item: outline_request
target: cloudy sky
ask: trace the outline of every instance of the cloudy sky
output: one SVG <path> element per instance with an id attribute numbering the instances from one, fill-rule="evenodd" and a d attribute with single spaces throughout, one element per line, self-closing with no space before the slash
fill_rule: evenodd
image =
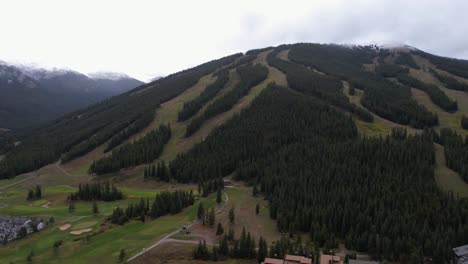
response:
<path id="1" fill-rule="evenodd" d="M 154 76 L 167 74 L 236 52 L 243 52 L 250 49 L 286 43 L 305 42 L 362 44 L 373 43 L 405 43 L 429 52 L 446 56 L 468 59 L 468 1 L 464 0 L 400 0 L 350 0 L 267 1 L 243 0 L 227 1 L 217 0 L 209 1 L 199 0 L 195 1 L 117 0 L 29 0 L 0 1 L 1 16 L 0 61 L 32 62 L 47 66 L 67 67 L 85 73 L 104 70 L 123 72 L 145 81 Z"/>

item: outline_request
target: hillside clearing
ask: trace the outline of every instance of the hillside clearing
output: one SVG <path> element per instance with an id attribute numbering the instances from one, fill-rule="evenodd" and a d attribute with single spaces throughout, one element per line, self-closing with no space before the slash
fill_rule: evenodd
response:
<path id="1" fill-rule="evenodd" d="M 468 183 L 464 182 L 460 175 L 446 166 L 446 162 L 445 158 L 444 147 L 438 144 L 435 144 L 436 156 L 436 166 L 434 171 L 435 175 L 435 179 L 439 187 L 444 191 L 449 192 L 454 192 L 455 196 L 459 195 L 461 197 L 468 197 Z"/>
<path id="2" fill-rule="evenodd" d="M 468 115 L 468 93 L 465 92 L 448 89 L 431 74 L 428 71 L 412 69 L 411 67 L 410 72 L 411 76 L 425 83 L 437 85 L 449 98 L 458 102 L 458 111 L 454 113 L 448 113 L 433 103 L 427 94 L 421 91 L 412 88 L 411 91 L 413 96 L 418 103 L 424 105 L 429 110 L 437 114 L 439 118 L 439 126 L 435 127 L 438 129 L 445 127 L 453 129 L 462 134 L 468 135 L 468 131 L 461 128 L 460 122 L 463 115 Z M 418 56 L 412 56 L 421 68 L 426 67 L 431 67 L 439 72 L 462 81 L 468 82 L 467 80 L 438 69 L 427 60 Z"/>
<path id="3" fill-rule="evenodd" d="M 283 50 L 279 52 L 277 56 L 279 56 L 277 57 L 283 60 L 288 61 L 289 61 L 289 56 L 288 58 L 289 52 L 291 50 L 287 49 L 285 50 Z"/>
<path id="4" fill-rule="evenodd" d="M 405 127 L 409 133 L 416 133 L 418 130 L 410 127 L 397 124 L 381 117 L 375 114 L 371 111 L 369 111 L 372 115 L 374 117 L 374 121 L 371 123 L 365 122 L 357 118 L 354 119 L 360 133 L 365 136 L 382 136 L 390 134 L 393 128 L 398 127 Z M 349 83 L 343 80 L 343 93 L 349 98 L 350 102 L 364 109 L 369 110 L 361 105 L 361 98 L 365 92 L 355 88 L 355 95 L 353 96 L 349 94 Z"/>
<path id="5" fill-rule="evenodd" d="M 285 76 L 275 68 L 269 67 L 266 61 L 266 57 L 270 51 L 264 51 L 258 55 L 254 62 L 267 66 L 269 71 L 267 79 L 258 85 L 252 88 L 247 95 L 242 98 L 229 110 L 205 121 L 198 131 L 197 130 L 194 134 L 187 138 L 184 137 L 186 124 L 187 126 L 191 119 L 184 122 L 176 122 L 178 116 L 174 114 L 171 126 L 173 132 L 170 140 L 166 145 L 160 158 L 162 160 L 169 161 L 175 158 L 177 154 L 186 152 L 194 145 L 204 140 L 214 128 L 222 124 L 250 105 L 253 100 L 266 88 L 269 82 L 274 81 L 278 83 L 287 84 Z M 237 73 L 233 69 L 230 73 L 230 80 L 224 89 L 195 115 L 196 117 L 205 111 L 207 106 L 223 95 L 237 83 L 239 78 Z M 168 112 L 177 113 L 174 109 L 168 109 Z"/>

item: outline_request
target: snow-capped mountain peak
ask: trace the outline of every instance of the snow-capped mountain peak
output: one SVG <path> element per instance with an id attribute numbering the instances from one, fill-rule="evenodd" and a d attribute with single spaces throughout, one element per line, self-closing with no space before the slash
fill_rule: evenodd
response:
<path id="1" fill-rule="evenodd" d="M 378 46 L 381 47 L 379 48 L 390 50 L 408 50 L 412 51 L 417 50 L 415 47 L 402 43 L 392 42 L 394 43 L 386 43 Z"/>
<path id="2" fill-rule="evenodd" d="M 372 42 L 364 45 L 350 44 L 341 44 L 341 46 L 349 48 L 354 48 L 366 46 L 364 47 L 370 47 L 376 50 L 385 49 L 385 50 L 396 51 L 414 51 L 418 50 L 418 49 L 412 46 L 402 43 L 395 42 L 381 43 Z"/>
<path id="3" fill-rule="evenodd" d="M 111 72 L 99 71 L 101 72 L 97 72 L 89 73 L 87 75 L 88 77 L 95 80 L 100 79 L 114 80 L 115 81 L 122 79 L 127 79 L 131 78 L 131 77 L 123 73 L 115 72 Z"/>
<path id="4" fill-rule="evenodd" d="M 80 74 L 73 70 L 67 68 L 49 67 L 44 66 L 33 63 L 12 62 L 8 62 L 0 61 L 0 64 L 16 68 L 25 75 L 35 80 L 48 79 L 63 75 L 69 73 Z"/>

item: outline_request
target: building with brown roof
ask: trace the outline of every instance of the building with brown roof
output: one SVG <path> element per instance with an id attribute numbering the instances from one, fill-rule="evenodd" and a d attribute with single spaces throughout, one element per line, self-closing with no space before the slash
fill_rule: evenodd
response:
<path id="1" fill-rule="evenodd" d="M 379 264 L 379 262 L 377 261 L 361 260 L 349 259 L 349 264 Z"/>
<path id="2" fill-rule="evenodd" d="M 330 255 L 326 255 L 322 254 L 320 258 L 320 264 L 344 264 L 344 263 L 343 259 L 339 256 Z"/>
<path id="3" fill-rule="evenodd" d="M 286 255 L 285 257 L 284 264 L 312 264 L 312 260 L 308 258 L 301 256 L 290 255 Z"/>
<path id="4" fill-rule="evenodd" d="M 269 258 L 265 258 L 264 262 L 262 263 L 265 264 L 284 264 L 284 260 L 280 259 Z"/>
<path id="5" fill-rule="evenodd" d="M 312 259 L 307 258 L 302 256 L 288 255 L 286 255 L 284 259 L 285 260 L 280 259 L 266 258 L 263 264 L 312 264 Z"/>
<path id="6" fill-rule="evenodd" d="M 452 264 L 453 263 L 456 264 L 468 264 L 468 245 L 464 245 L 456 248 L 453 248 L 453 254 L 454 252 Z"/>

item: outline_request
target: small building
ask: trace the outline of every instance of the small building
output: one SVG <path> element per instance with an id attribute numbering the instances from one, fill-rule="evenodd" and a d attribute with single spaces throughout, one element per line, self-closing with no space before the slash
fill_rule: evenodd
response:
<path id="1" fill-rule="evenodd" d="M 339 256 L 332 255 L 328 255 L 322 254 L 320 258 L 320 264 L 344 264 L 344 263 L 343 259 Z"/>
<path id="2" fill-rule="evenodd" d="M 290 255 L 286 255 L 284 259 L 265 258 L 265 262 L 264 260 L 263 264 L 312 264 L 312 259 L 301 256 Z"/>
<path id="3" fill-rule="evenodd" d="M 44 223 L 41 221 L 42 222 L 38 223 L 37 228 L 38 231 L 43 229 L 44 227 Z"/>
<path id="4" fill-rule="evenodd" d="M 468 245 L 464 245 L 456 248 L 453 248 L 453 254 L 454 252 L 453 259 L 453 264 L 468 264 Z"/>
<path id="5" fill-rule="evenodd" d="M 284 264 L 284 260 L 280 259 L 269 258 L 265 258 L 264 262 L 262 263 L 265 264 Z"/>
<path id="6" fill-rule="evenodd" d="M 285 257 L 284 264 L 312 264 L 312 259 L 301 256 L 290 255 L 286 255 Z"/>
<path id="7" fill-rule="evenodd" d="M 350 259 L 349 260 L 349 264 L 379 264 L 379 262 L 375 261 L 360 260 Z"/>
<path id="8" fill-rule="evenodd" d="M 224 187 L 231 186 L 232 186 L 232 182 L 229 180 L 223 179 L 223 183 Z"/>

